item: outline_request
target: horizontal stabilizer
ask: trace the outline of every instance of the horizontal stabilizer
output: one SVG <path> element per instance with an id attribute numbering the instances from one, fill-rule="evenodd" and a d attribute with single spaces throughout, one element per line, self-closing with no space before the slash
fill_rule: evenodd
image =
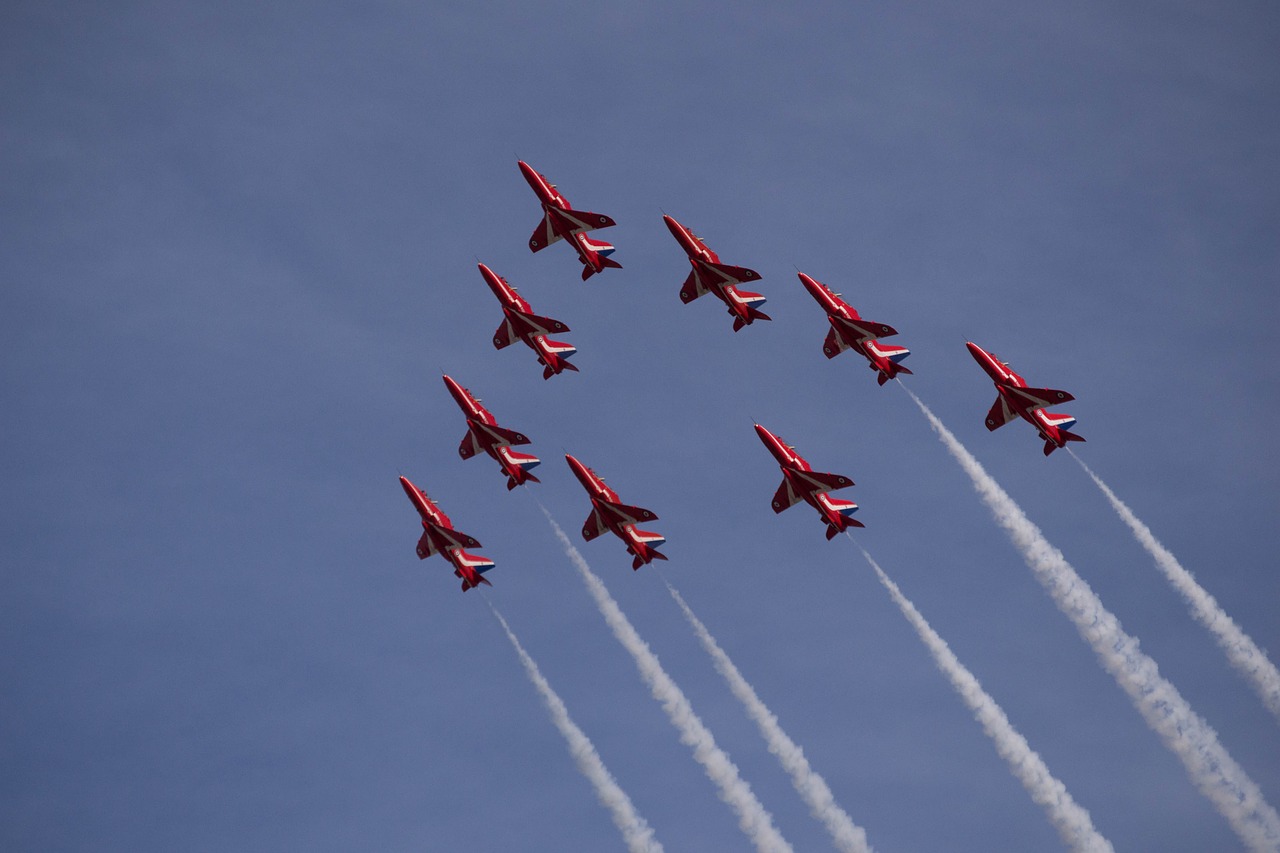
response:
<path id="1" fill-rule="evenodd" d="M 632 566 L 633 570 L 637 570 L 642 566 L 656 559 L 660 560 L 667 561 L 667 557 L 648 545 L 640 544 L 639 549 L 640 553 L 636 554 Z"/>
<path id="2" fill-rule="evenodd" d="M 905 347 L 896 345 L 885 344 L 874 341 L 870 341 L 865 345 L 868 350 L 895 363 L 900 362 L 910 355 L 910 350 Z"/>
<path id="3" fill-rule="evenodd" d="M 494 561 L 481 555 L 470 554 L 463 550 L 459 550 L 455 556 L 460 564 L 474 569 L 480 573 L 484 573 L 495 566 Z"/>
<path id="4" fill-rule="evenodd" d="M 565 358 L 550 354 L 550 363 L 544 360 L 543 378 L 546 380 L 552 376 L 557 375 L 565 370 L 569 370 L 575 372 L 579 372 L 579 369 Z"/>
<path id="5" fill-rule="evenodd" d="M 733 326 L 735 332 L 739 331 L 745 326 L 749 325 L 758 320 L 770 321 L 772 318 L 767 314 L 750 305 L 746 305 L 746 319 L 741 316 L 735 315 Z"/>
<path id="6" fill-rule="evenodd" d="M 507 487 L 509 491 L 514 490 L 516 486 L 521 485 L 527 482 L 533 482 L 540 483 L 541 481 L 535 476 L 524 471 L 520 475 L 519 479 L 513 476 L 508 476 Z"/>
<path id="7" fill-rule="evenodd" d="M 846 518 L 842 516 L 842 520 L 839 527 L 828 523 L 826 533 L 826 539 L 829 541 L 833 539 L 841 532 L 851 527 L 866 528 L 861 522 L 851 518 Z"/>
<path id="8" fill-rule="evenodd" d="M 615 251 L 615 247 L 611 244 L 602 240 L 596 240 L 585 236 L 581 239 L 586 245 L 586 247 L 603 257 L 607 257 Z"/>
<path id="9" fill-rule="evenodd" d="M 641 530 L 638 528 L 633 528 L 633 532 L 636 539 L 641 542 L 654 546 L 665 543 L 665 537 L 661 534 L 654 532 Z"/>
<path id="10" fill-rule="evenodd" d="M 1045 411 L 1042 415 L 1045 422 L 1062 430 L 1066 430 L 1077 422 L 1073 416 L 1063 413 L 1052 413 Z"/>
<path id="11" fill-rule="evenodd" d="M 526 471 L 534 468 L 541 464 L 541 460 L 533 455 L 512 450 L 508 447 L 503 447 L 499 451 L 504 460 L 513 466 L 518 467 Z"/>
<path id="12" fill-rule="evenodd" d="M 578 352 L 573 345 L 562 341 L 555 341 L 548 338 L 544 338 L 544 343 L 547 350 L 553 353 L 565 358 Z"/>

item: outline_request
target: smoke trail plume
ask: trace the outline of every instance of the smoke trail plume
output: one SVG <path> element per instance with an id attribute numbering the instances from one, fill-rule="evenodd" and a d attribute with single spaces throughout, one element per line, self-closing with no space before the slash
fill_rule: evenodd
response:
<path id="1" fill-rule="evenodd" d="M 970 477 L 974 487 L 1061 611 L 1070 618 L 1085 641 L 1091 646 L 1104 669 L 1111 674 L 1146 721 L 1183 764 L 1191 780 L 1211 802 L 1249 849 L 1264 851 L 1280 851 L 1280 816 L 1263 798 L 1258 787 L 1220 744 L 1215 731 L 1192 710 L 1176 688 L 1159 674 L 1157 664 L 1139 649 L 1137 640 L 1123 630 L 1117 618 L 1105 608 L 1098 597 L 1009 496 L 917 396 L 902 386 L 931 424 L 944 445 Z"/>
<path id="2" fill-rule="evenodd" d="M 600 802 L 608 809 L 628 848 L 633 853 L 662 853 L 663 847 L 655 838 L 651 828 L 635 809 L 630 799 L 607 769 L 590 740 L 570 717 L 564 704 L 516 637 L 506 621 L 486 595 L 485 599 L 519 657 L 528 677 L 539 693 L 554 724 L 568 744 L 570 752 L 579 770 L 591 783 Z"/>
<path id="3" fill-rule="evenodd" d="M 823 822 L 837 849 L 846 853 L 868 853 L 870 849 L 865 833 L 835 801 L 832 793 L 822 777 L 811 768 L 801 749 L 781 728 L 776 717 L 766 706 L 675 588 L 663 577 L 664 582 L 719 672 L 758 728 L 768 747 L 791 777 L 793 785 L 810 809 L 813 816 Z"/>
<path id="4" fill-rule="evenodd" d="M 864 548 L 850 537 L 855 542 L 885 588 L 931 654 L 939 670 L 946 676 L 994 744 L 998 753 L 1035 802 L 1043 808 L 1065 844 L 1074 851 L 1113 851 L 1112 844 L 1094 829 L 1089 813 L 1075 802 L 1062 783 L 1051 774 L 1044 762 L 1011 723 L 1004 712 L 971 672 L 964 667 L 949 647 Z"/>
<path id="5" fill-rule="evenodd" d="M 726 753 L 718 747 L 712 735 L 693 710 L 685 695 L 665 671 L 656 656 L 638 634 L 605 587 L 549 512 L 538 503 L 570 560 L 578 571 L 607 623 L 620 643 L 632 656 L 639 672 L 654 698 L 660 703 L 673 726 L 679 731 L 682 743 L 690 747 L 709 778 L 717 785 L 721 797 L 737 814 L 739 827 L 761 853 L 789 852 L 793 849 L 774 826 L 771 814 L 763 807 Z"/>
<path id="6" fill-rule="evenodd" d="M 1071 454 L 1103 493 L 1115 511 L 1130 529 L 1137 540 L 1149 553 L 1170 584 L 1186 600 L 1194 617 L 1210 631 L 1232 665 L 1248 679 L 1268 709 L 1280 720 L 1280 672 L 1266 655 L 1225 612 L 1216 601 L 1157 539 L 1150 530 L 1078 456 L 1068 448 Z"/>

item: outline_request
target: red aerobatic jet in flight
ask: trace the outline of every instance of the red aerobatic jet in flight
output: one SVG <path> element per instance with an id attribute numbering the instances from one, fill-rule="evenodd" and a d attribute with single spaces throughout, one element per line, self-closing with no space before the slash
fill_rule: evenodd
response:
<path id="1" fill-rule="evenodd" d="M 492 414 L 481 405 L 481 400 L 448 376 L 444 374 L 443 381 L 466 417 L 468 432 L 459 446 L 459 454 L 465 461 L 482 452 L 486 453 L 499 463 L 501 471 L 507 475 L 507 489 L 511 490 L 528 481 L 541 482 L 528 471 L 541 463 L 537 457 L 510 449 L 514 445 L 524 445 L 530 443 L 528 438 L 522 434 L 499 426 Z"/>
<path id="2" fill-rule="evenodd" d="M 881 386 L 900 373 L 911 374 L 911 370 L 901 366 L 900 362 L 910 354 L 908 348 L 880 343 L 875 339 L 896 335 L 897 331 L 889 325 L 863 320 L 857 311 L 840 298 L 841 294 L 833 292 L 822 283 L 803 273 L 797 273 L 801 282 L 826 313 L 831 326 L 823 345 L 823 352 L 829 360 L 847 349 L 852 349 L 867 358 L 870 368 L 878 373 L 877 381 Z"/>
<path id="3" fill-rule="evenodd" d="M 729 314 L 734 317 L 733 328 L 735 332 L 757 320 L 771 320 L 768 315 L 758 309 L 767 300 L 761 294 L 736 289 L 738 283 L 760 280 L 760 274 L 753 270 L 721 263 L 717 254 L 706 246 L 701 238 L 669 216 L 664 215 L 663 219 L 672 234 L 687 254 L 692 270 L 681 289 L 680 298 L 685 305 L 710 291 L 726 304 Z"/>
<path id="4" fill-rule="evenodd" d="M 568 200 L 546 178 L 523 161 L 517 161 L 523 176 L 537 195 L 544 211 L 544 216 L 528 242 L 532 252 L 536 252 L 562 239 L 573 245 L 583 266 L 582 277 L 584 281 L 607 268 L 621 268 L 620 264 L 607 257 L 615 251 L 614 245 L 587 237 L 586 232 L 615 225 L 615 221 L 606 215 L 572 209 Z"/>
<path id="5" fill-rule="evenodd" d="M 827 492 L 855 485 L 851 479 L 842 475 L 814 472 L 807 461 L 781 439 L 757 423 L 754 430 L 779 463 L 784 479 L 771 501 L 775 513 L 780 513 L 802 500 L 815 508 L 827 526 L 826 537 L 829 541 L 849 527 L 866 527 L 850 516 L 859 509 L 856 503 L 831 497 Z"/>
<path id="6" fill-rule="evenodd" d="M 641 530 L 634 525 L 643 521 L 648 522 L 658 518 L 651 510 L 622 504 L 616 492 L 604 483 L 604 479 L 570 455 L 566 455 L 566 460 L 576 476 L 589 494 L 593 509 L 582 530 L 583 540 L 590 541 L 606 531 L 611 531 L 626 543 L 628 553 L 634 555 L 633 571 L 655 559 L 668 560 L 655 548 L 666 541 L 660 534 Z"/>
<path id="7" fill-rule="evenodd" d="M 424 532 L 417 545 L 416 553 L 421 560 L 440 552 L 454 567 L 454 575 L 462 579 L 462 588 L 464 592 L 481 584 L 492 585 L 482 574 L 495 566 L 493 561 L 480 555 L 468 554 L 463 548 L 479 548 L 481 544 L 472 537 L 454 530 L 451 521 L 425 493 L 401 475 L 400 483 L 421 517 Z"/>
<path id="8" fill-rule="evenodd" d="M 1045 442 L 1043 453 L 1047 456 L 1070 441 L 1085 442 L 1084 438 L 1067 430 L 1077 422 L 1071 415 L 1046 412 L 1045 407 L 1075 399 L 1070 393 L 1056 389 L 1028 387 L 1025 379 L 996 357 L 970 341 L 965 344 L 973 357 L 991 377 L 999 393 L 984 422 L 989 430 L 994 431 L 1019 416 L 1034 425 Z"/>
<path id="9" fill-rule="evenodd" d="M 479 264 L 479 269 L 486 282 L 501 304 L 505 319 L 495 333 L 493 340 L 495 348 L 503 349 L 518 339 L 525 343 L 537 353 L 539 363 L 544 365 L 543 377 L 547 379 L 567 369 L 575 372 L 579 369 L 567 360 L 576 350 L 572 345 L 552 340 L 545 336 L 553 332 L 567 332 L 570 328 L 562 322 L 533 314 L 530 304 L 505 280 L 483 264 Z"/>

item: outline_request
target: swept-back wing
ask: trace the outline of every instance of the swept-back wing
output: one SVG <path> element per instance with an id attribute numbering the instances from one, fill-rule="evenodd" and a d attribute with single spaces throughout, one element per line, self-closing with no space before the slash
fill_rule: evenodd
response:
<path id="1" fill-rule="evenodd" d="M 585 541 L 590 541 L 596 538 L 607 530 L 604 520 L 594 508 L 582 527 L 582 534 Z"/>
<path id="2" fill-rule="evenodd" d="M 985 423 L 989 431 L 993 431 L 1005 425 L 1018 417 L 1017 413 L 1012 410 L 1005 401 L 1002 394 L 995 401 L 987 415 Z"/>
<path id="3" fill-rule="evenodd" d="M 775 493 L 772 500 L 772 507 L 776 513 L 780 513 L 785 510 L 793 506 L 801 500 L 800 496 L 792 489 L 788 480 L 784 479 Z"/>

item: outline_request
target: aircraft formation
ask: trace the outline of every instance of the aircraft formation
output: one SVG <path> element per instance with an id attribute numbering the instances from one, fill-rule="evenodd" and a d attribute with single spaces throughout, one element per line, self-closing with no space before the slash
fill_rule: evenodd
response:
<path id="1" fill-rule="evenodd" d="M 1049 412 L 1047 407 L 1075 399 L 1066 391 L 1032 387 L 1006 363 L 973 342 L 965 342 L 970 353 L 992 380 L 999 395 L 986 417 L 987 428 L 993 431 L 1019 417 L 1034 426 L 1044 443 L 1044 455 L 1084 438 L 1068 430 L 1077 421 L 1070 415 Z M 663 222 L 686 255 L 691 268 L 678 294 L 685 305 L 710 292 L 725 305 L 734 332 L 771 317 L 760 309 L 766 302 L 764 295 L 739 288 L 762 279 L 756 270 L 724 263 L 701 237 L 666 213 Z M 617 224 L 607 215 L 574 209 L 553 183 L 522 160 L 517 162 L 521 173 L 538 198 L 543 215 L 527 245 L 534 254 L 561 240 L 574 248 L 582 267 L 582 280 L 622 264 L 611 259 L 616 247 L 587 233 Z M 824 312 L 830 326 L 821 348 L 829 360 L 850 349 L 863 357 L 881 385 L 911 371 L 901 364 L 911 351 L 881 340 L 899 334 L 892 326 L 868 320 L 823 283 L 798 270 L 799 281 Z M 825 525 L 828 541 L 849 528 L 865 526 L 853 518 L 857 503 L 832 497 L 829 493 L 855 485 L 848 476 L 816 472 L 790 445 L 758 423 L 754 430 L 780 466 L 784 479 L 772 499 L 772 508 L 779 513 L 802 501 L 814 508 Z M 480 262 L 478 271 L 500 304 L 504 317 L 492 340 L 499 351 L 520 340 L 533 351 L 546 379 L 578 368 L 568 360 L 577 350 L 570 344 L 549 338 L 571 331 L 564 322 L 535 314 L 529 302 L 507 280 Z M 634 568 L 668 558 L 656 549 L 666 539 L 636 525 L 658 520 L 653 511 L 622 503 L 617 493 L 591 468 L 566 453 L 566 462 L 588 494 L 592 510 L 581 532 L 587 542 L 609 531 L 623 541 Z M 529 472 L 541 462 L 536 456 L 511 449 L 531 443 L 527 436 L 501 426 L 475 395 L 446 374 L 442 380 L 464 414 L 468 431 L 458 450 L 463 460 L 485 453 L 497 462 L 509 489 L 540 481 Z M 454 531 L 450 521 L 427 494 L 402 476 L 401 485 L 419 513 L 424 531 L 416 549 L 420 560 L 441 553 L 453 566 L 464 592 L 481 584 L 491 585 L 484 575 L 495 562 L 463 550 L 482 547 L 474 538 Z"/>

